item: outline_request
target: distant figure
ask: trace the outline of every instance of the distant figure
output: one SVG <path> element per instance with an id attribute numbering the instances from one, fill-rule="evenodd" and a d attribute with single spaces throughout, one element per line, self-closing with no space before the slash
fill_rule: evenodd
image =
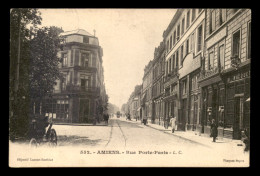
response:
<path id="1" fill-rule="evenodd" d="M 110 114 L 106 114 L 106 125 L 108 125 L 109 115 Z"/>
<path id="2" fill-rule="evenodd" d="M 132 115 L 128 114 L 128 120 L 131 120 L 131 116 Z"/>
<path id="3" fill-rule="evenodd" d="M 213 137 L 213 142 L 216 142 L 216 138 L 218 135 L 217 125 L 214 118 L 213 120 L 212 118 L 211 127 L 211 133 L 210 137 Z"/>
<path id="4" fill-rule="evenodd" d="M 108 125 L 108 122 L 109 116 L 106 112 L 103 116 L 104 120 L 106 125 Z"/>
<path id="5" fill-rule="evenodd" d="M 170 120 L 171 125 L 172 129 L 172 133 L 174 133 L 176 124 L 176 118 L 174 117 L 173 116 Z"/>
<path id="6" fill-rule="evenodd" d="M 147 116 L 144 116 L 143 119 L 144 126 L 145 125 L 147 124 Z"/>

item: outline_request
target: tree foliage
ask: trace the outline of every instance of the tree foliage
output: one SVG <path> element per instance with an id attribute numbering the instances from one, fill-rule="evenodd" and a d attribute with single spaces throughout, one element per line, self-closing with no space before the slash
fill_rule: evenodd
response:
<path id="1" fill-rule="evenodd" d="M 57 79 L 61 79 L 62 76 L 58 68 L 59 60 L 57 53 L 60 45 L 60 41 L 58 35 L 63 31 L 59 28 L 55 27 L 46 28 L 48 27 L 42 27 L 44 28 L 38 29 L 33 38 L 30 42 L 30 63 L 29 76 L 30 98 L 43 98 L 47 93 L 52 91 Z"/>
<path id="2" fill-rule="evenodd" d="M 41 23 L 41 13 L 36 9 L 31 9 L 27 8 L 21 9 L 11 9 L 10 14 L 10 72 L 9 77 L 10 81 L 9 85 L 10 109 L 10 137 L 11 139 L 18 136 L 25 136 L 29 126 L 29 116 L 32 103 L 36 98 L 41 99 L 49 92 L 52 91 L 56 79 L 60 78 L 60 74 L 58 68 L 58 62 L 57 53 L 59 46 L 59 41 L 58 34 L 64 31 L 60 28 L 54 27 L 55 26 L 38 28 Z M 16 74 L 19 69 L 19 80 L 16 79 Z M 18 92 L 14 87 L 19 82 Z M 20 58 L 20 62 L 18 64 L 18 58 Z"/>

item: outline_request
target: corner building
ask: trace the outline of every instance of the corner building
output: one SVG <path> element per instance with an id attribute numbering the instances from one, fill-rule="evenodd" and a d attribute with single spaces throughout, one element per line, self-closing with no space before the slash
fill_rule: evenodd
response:
<path id="1" fill-rule="evenodd" d="M 106 94 L 104 81 L 102 61 L 103 51 L 99 44 L 98 38 L 94 36 L 82 29 L 61 33 L 60 35 L 64 40 L 62 44 L 63 50 L 59 51 L 59 56 L 63 62 L 58 66 L 64 77 L 64 79 L 58 80 L 51 97 L 47 101 L 47 111 L 50 117 L 52 117 L 54 122 L 81 123 L 91 123 L 95 121 L 99 121 L 103 112 L 103 108 L 105 103 Z"/>

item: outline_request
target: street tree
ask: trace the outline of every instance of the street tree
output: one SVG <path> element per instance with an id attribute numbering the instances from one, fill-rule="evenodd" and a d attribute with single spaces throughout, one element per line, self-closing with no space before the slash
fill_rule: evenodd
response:
<path id="1" fill-rule="evenodd" d="M 29 42 L 32 30 L 29 29 L 37 29 L 37 26 L 41 24 L 41 16 L 40 12 L 36 9 L 28 9 L 30 8 L 22 9 L 17 8 L 10 10 L 10 61 L 9 84 L 9 99 L 10 97 L 9 105 L 10 109 L 9 113 L 10 121 L 9 125 L 10 129 L 10 138 L 13 139 L 17 136 L 24 136 L 28 127 L 28 104 L 29 100 L 28 89 L 29 81 L 28 77 L 29 73 Z M 27 27 L 31 25 L 31 28 Z"/>
<path id="2" fill-rule="evenodd" d="M 9 89 L 10 93 L 10 139 L 12 140 L 18 137 L 26 137 L 29 127 L 30 119 L 30 115 L 34 109 L 33 105 L 36 99 L 41 102 L 46 95 L 52 92 L 53 88 L 56 83 L 56 80 L 62 78 L 58 68 L 59 61 L 57 54 L 60 45 L 59 34 L 64 31 L 60 28 L 54 26 L 38 28 L 41 23 L 41 19 L 40 12 L 36 9 L 12 9 L 10 13 L 10 85 Z"/>

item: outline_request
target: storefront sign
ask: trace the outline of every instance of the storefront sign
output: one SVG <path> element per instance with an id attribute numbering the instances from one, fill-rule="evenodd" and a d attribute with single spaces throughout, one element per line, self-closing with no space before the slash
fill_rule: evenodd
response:
<path id="1" fill-rule="evenodd" d="M 227 35 L 227 28 L 226 27 L 224 28 L 220 31 L 215 34 L 212 38 L 208 40 L 206 44 L 207 48 L 209 48 L 213 45 L 219 41 Z"/>
<path id="2" fill-rule="evenodd" d="M 250 70 L 247 71 L 239 72 L 233 75 L 228 77 L 227 79 L 227 83 L 238 80 L 243 79 L 249 77 L 250 77 Z"/>
<path id="3" fill-rule="evenodd" d="M 193 55 L 193 53 L 189 53 L 191 54 L 188 54 L 185 58 L 183 62 L 183 66 L 179 71 L 179 75 L 180 73 L 179 79 L 180 79 L 190 73 L 194 71 L 200 67 L 201 65 L 201 54 L 200 54 L 194 58 Z"/>

